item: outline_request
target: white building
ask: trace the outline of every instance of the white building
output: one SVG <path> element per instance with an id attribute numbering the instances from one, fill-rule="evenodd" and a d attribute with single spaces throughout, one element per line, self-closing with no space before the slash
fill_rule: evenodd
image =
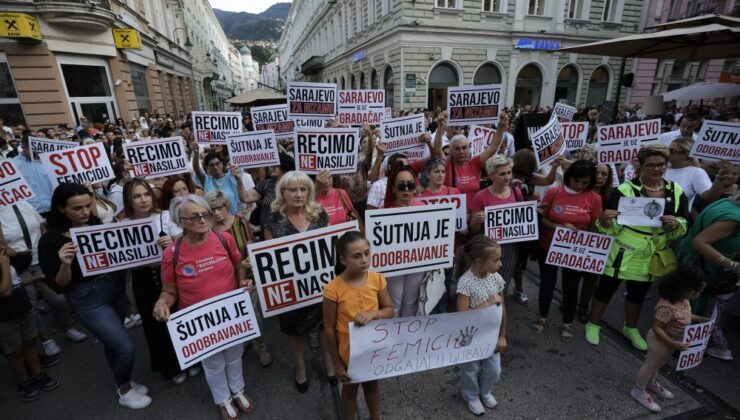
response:
<path id="1" fill-rule="evenodd" d="M 258 62 L 252 58 L 250 49 L 245 45 L 243 45 L 240 50 L 242 63 L 243 67 L 242 70 L 245 86 L 245 90 L 253 90 L 259 88 L 260 78 L 260 67 Z"/>
<path id="2" fill-rule="evenodd" d="M 265 87 L 277 89 L 282 89 L 284 85 L 281 85 L 280 76 L 279 78 L 280 73 L 279 58 L 275 57 L 272 61 L 262 66 L 261 82 Z"/>

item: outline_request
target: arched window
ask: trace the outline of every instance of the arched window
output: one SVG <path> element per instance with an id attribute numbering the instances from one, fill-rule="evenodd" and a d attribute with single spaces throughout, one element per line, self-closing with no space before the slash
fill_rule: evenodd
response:
<path id="1" fill-rule="evenodd" d="M 341 86 L 339 88 L 343 90 L 346 88 L 346 85 L 344 76 L 341 76 Z"/>
<path id="2" fill-rule="evenodd" d="M 564 100 L 569 104 L 576 105 L 576 95 L 578 87 L 579 74 L 576 66 L 572 65 L 567 65 L 562 69 L 558 75 L 555 93 L 555 101 L 558 102 Z"/>
<path id="3" fill-rule="evenodd" d="M 350 89 L 355 89 L 357 88 L 356 83 L 356 79 L 354 74 L 351 74 L 350 79 Z"/>
<path id="4" fill-rule="evenodd" d="M 374 68 L 371 72 L 370 80 L 371 88 L 372 89 L 379 89 L 379 85 L 378 74 L 377 72 Z"/>
<path id="5" fill-rule="evenodd" d="M 386 107 L 393 107 L 394 103 L 394 74 L 391 66 L 387 66 L 384 73 L 383 80 L 383 87 L 385 91 L 386 101 Z"/>
<path id="6" fill-rule="evenodd" d="M 428 108 L 433 110 L 437 108 L 446 109 L 447 105 L 447 88 L 450 86 L 459 86 L 459 77 L 457 71 L 453 65 L 446 62 L 442 62 L 435 66 L 432 70 L 429 76 L 427 85 L 428 95 Z"/>
<path id="7" fill-rule="evenodd" d="M 360 73 L 359 84 L 359 88 L 362 89 L 366 89 L 365 76 L 365 75 L 364 71 Z"/>
<path id="8" fill-rule="evenodd" d="M 492 84 L 501 84 L 502 78 L 499 69 L 491 63 L 486 63 L 479 67 L 474 76 L 473 81 L 473 85 Z"/>
<path id="9" fill-rule="evenodd" d="M 589 79 L 588 90 L 586 105 L 590 106 L 593 105 L 602 105 L 606 99 L 609 82 L 609 72 L 607 67 L 602 65 L 594 69 Z"/>
<path id="10" fill-rule="evenodd" d="M 514 104 L 524 106 L 528 105 L 537 106 L 540 104 L 540 99 L 542 88 L 542 74 L 539 68 L 533 64 L 528 64 L 520 70 L 516 80 L 514 99 Z"/>

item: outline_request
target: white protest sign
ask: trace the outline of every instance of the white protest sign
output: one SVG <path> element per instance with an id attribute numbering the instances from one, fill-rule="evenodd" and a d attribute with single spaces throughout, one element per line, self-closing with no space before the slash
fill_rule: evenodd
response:
<path id="1" fill-rule="evenodd" d="M 287 86 L 288 112 L 289 118 L 316 119 L 324 119 L 334 118 L 337 112 L 337 85 L 328 83 L 292 82 L 288 82 Z"/>
<path id="2" fill-rule="evenodd" d="M 261 306 L 264 316 L 269 317 L 321 302 L 323 298 L 323 287 L 335 277 L 334 271 L 335 261 L 335 241 L 347 231 L 359 231 L 358 222 L 354 221 L 260 242 L 248 245 L 248 252 L 254 274 Z"/>
<path id="3" fill-rule="evenodd" d="M 565 143 L 565 151 L 568 152 L 580 150 L 586 143 L 588 135 L 588 122 L 562 122 L 560 123 L 562 130 L 563 136 Z"/>
<path id="4" fill-rule="evenodd" d="M 598 163 L 620 163 L 629 162 L 636 157 L 640 148 L 648 145 L 658 143 L 658 138 L 661 133 L 661 119 L 648 120 L 603 126 L 597 127 L 597 159 Z"/>
<path id="5" fill-rule="evenodd" d="M 296 169 L 308 174 L 317 174 L 323 170 L 328 170 L 333 174 L 345 174 L 357 172 L 357 165 L 360 137 L 358 128 L 324 128 L 320 129 L 298 129 L 295 147 Z"/>
<path id="6" fill-rule="evenodd" d="M 571 122 L 577 110 L 575 107 L 559 102 L 560 103 L 556 103 L 553 109 L 553 114 L 555 114 L 560 122 Z"/>
<path id="7" fill-rule="evenodd" d="M 42 153 L 50 152 L 69 149 L 79 147 L 79 143 L 70 141 L 41 138 L 29 136 L 28 138 L 32 161 L 35 163 L 41 163 L 39 156 Z"/>
<path id="8" fill-rule="evenodd" d="M 159 234 L 154 218 L 147 218 L 108 224 L 82 227 L 69 229 L 72 242 L 78 247 L 77 257 L 83 276 L 96 275 L 161 262 L 162 251 L 157 242 Z"/>
<path id="9" fill-rule="evenodd" d="M 558 266 L 574 270 L 598 274 L 603 274 L 605 267 L 614 238 L 610 236 L 584 231 L 573 231 L 567 228 L 557 227 L 554 233 L 552 241 L 546 257 L 546 263 L 551 265 Z"/>
<path id="10" fill-rule="evenodd" d="M 735 165 L 740 165 L 740 123 L 713 121 L 707 120 L 703 122 L 702 127 L 696 138 L 689 156 L 712 161 L 725 160 Z"/>
<path id="11" fill-rule="evenodd" d="M 184 146 L 182 137 L 174 137 L 141 141 L 137 141 L 123 144 L 124 155 L 132 167 L 130 172 L 133 177 L 143 176 L 146 179 L 164 177 L 177 174 L 190 172 L 189 160 Z"/>
<path id="12" fill-rule="evenodd" d="M 54 188 L 61 183 L 95 184 L 110 180 L 115 178 L 109 159 L 101 142 L 85 146 L 81 146 L 69 149 L 43 153 L 39 155 L 42 164 Z"/>
<path id="13" fill-rule="evenodd" d="M 618 204 L 618 209 L 617 224 L 624 226 L 661 227 L 662 223 L 660 219 L 663 216 L 665 207 L 665 198 L 637 197 L 620 197 Z"/>
<path id="14" fill-rule="evenodd" d="M 468 227 L 467 220 L 467 206 L 466 202 L 467 196 L 464 194 L 459 194 L 455 195 L 446 195 L 428 196 L 424 197 L 419 195 L 415 198 L 427 205 L 442 204 L 451 203 L 455 205 L 456 223 L 456 232 L 462 232 L 467 231 Z"/>
<path id="15" fill-rule="evenodd" d="M 541 167 L 552 162 L 557 156 L 561 155 L 565 150 L 565 143 L 561 125 L 553 113 L 547 124 L 539 129 L 530 137 L 538 166 Z"/>
<path id="16" fill-rule="evenodd" d="M 416 148 L 422 143 L 420 137 L 425 131 L 425 122 L 423 113 L 414 115 L 384 120 L 381 124 L 381 136 L 383 140 L 387 145 L 386 154 L 399 151 Z"/>
<path id="17" fill-rule="evenodd" d="M 680 352 L 676 366 L 676 371 L 686 370 L 697 366 L 702 362 L 704 353 L 707 347 L 717 316 L 716 306 L 709 321 L 692 325 L 686 325 L 682 341 L 689 344 L 689 349 Z"/>
<path id="18" fill-rule="evenodd" d="M 424 159 L 430 155 L 429 149 L 426 145 L 422 144 L 414 148 L 408 149 L 403 151 L 409 161 L 412 161 Z"/>
<path id="19" fill-rule="evenodd" d="M 495 135 L 496 131 L 495 129 L 485 127 L 476 125 L 471 125 L 469 128 L 468 139 L 472 156 L 475 156 L 483 152 L 489 145 Z"/>
<path id="20" fill-rule="evenodd" d="M 0 206 L 7 206 L 16 204 L 21 201 L 27 200 L 35 195 L 23 176 L 11 160 L 2 160 L 0 163 Z"/>
<path id="21" fill-rule="evenodd" d="M 454 255 L 455 204 L 443 204 L 367 210 L 365 216 L 365 224 L 371 247 L 371 270 L 383 273 L 388 276 L 394 276 L 451 267 Z"/>
<path id="22" fill-rule="evenodd" d="M 228 112 L 192 111 L 192 125 L 193 137 L 197 143 L 208 144 L 227 144 L 227 135 L 241 133 L 243 130 L 243 124 L 241 112 Z"/>
<path id="23" fill-rule="evenodd" d="M 384 110 L 384 120 L 391 119 L 392 117 L 392 108 L 390 107 L 386 107 Z"/>
<path id="24" fill-rule="evenodd" d="M 489 206 L 484 209 L 485 213 L 485 234 L 492 239 L 496 240 L 500 244 L 537 240 L 539 237 L 537 214 L 537 201 L 526 201 L 493 206 Z"/>
<path id="25" fill-rule="evenodd" d="M 492 356 L 497 345 L 503 310 L 501 306 L 493 305 L 483 309 L 433 315 L 375 320 L 361 327 L 352 322 L 349 329 L 350 339 L 350 355 L 348 375 L 354 383 L 363 382 L 407 374 L 484 359 Z"/>
<path id="26" fill-rule="evenodd" d="M 448 125 L 455 126 L 477 124 L 496 124 L 498 121 L 500 109 L 503 98 L 503 85 L 499 84 L 497 85 L 455 86 L 451 86 L 447 88 L 447 101 Z"/>
<path id="27" fill-rule="evenodd" d="M 181 368 L 185 369 L 216 353 L 256 338 L 261 335 L 249 294 L 244 288 L 237 289 L 208 299 L 171 314 L 167 324 L 170 337 Z"/>
<path id="28" fill-rule="evenodd" d="M 293 120 L 297 129 L 304 128 L 322 128 L 325 124 L 324 120 L 316 119 L 305 119 L 297 118 Z"/>
<path id="29" fill-rule="evenodd" d="M 231 165 L 246 169 L 273 166 L 279 165 L 278 147 L 275 137 L 275 133 L 271 130 L 263 130 L 244 133 L 232 134 L 227 137 L 229 158 Z"/>
<path id="30" fill-rule="evenodd" d="M 370 124 L 379 125 L 385 118 L 385 90 L 340 90 L 339 95 L 338 108 L 339 112 L 338 117 L 338 124 L 343 125 L 361 126 L 364 124 Z"/>
<path id="31" fill-rule="evenodd" d="M 620 182 L 618 172 L 615 164 L 610 164 L 608 165 L 612 175 L 612 185 L 614 188 L 618 188 L 620 184 Z"/>
<path id="32" fill-rule="evenodd" d="M 260 107 L 255 107 L 251 108 L 251 118 L 256 131 L 273 130 L 275 134 L 275 138 L 279 140 L 285 138 L 293 138 L 295 135 L 295 121 L 288 119 L 288 107 L 286 103 L 279 105 L 272 105 Z"/>

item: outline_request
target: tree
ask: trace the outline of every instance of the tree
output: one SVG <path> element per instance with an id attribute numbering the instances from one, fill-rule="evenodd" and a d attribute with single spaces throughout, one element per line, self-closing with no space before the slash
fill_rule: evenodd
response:
<path id="1" fill-rule="evenodd" d="M 259 45 L 254 45 L 249 47 L 251 51 L 253 59 L 258 62 L 261 66 L 271 61 L 273 56 L 273 51 L 267 48 L 263 47 Z"/>

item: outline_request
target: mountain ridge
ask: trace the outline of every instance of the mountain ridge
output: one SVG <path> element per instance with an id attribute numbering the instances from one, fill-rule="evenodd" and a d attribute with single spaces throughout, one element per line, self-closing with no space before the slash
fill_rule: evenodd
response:
<path id="1" fill-rule="evenodd" d="M 243 12 L 233 12 L 216 9 L 212 9 L 215 15 L 228 38 L 249 41 L 277 41 L 279 40 L 292 3 L 276 3 L 264 11 L 258 14 Z"/>

